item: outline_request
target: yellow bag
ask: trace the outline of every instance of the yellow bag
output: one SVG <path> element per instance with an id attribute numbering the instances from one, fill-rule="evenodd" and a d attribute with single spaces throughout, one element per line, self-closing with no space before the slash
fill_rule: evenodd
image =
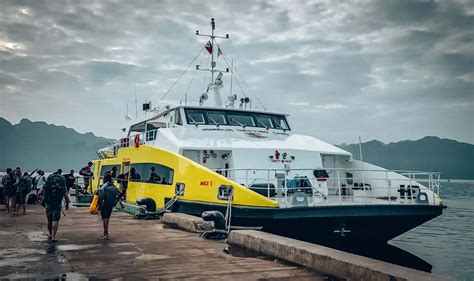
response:
<path id="1" fill-rule="evenodd" d="M 99 204 L 99 197 L 98 195 L 94 195 L 91 203 L 89 209 L 89 213 L 93 215 L 94 215 L 98 214 Z"/>

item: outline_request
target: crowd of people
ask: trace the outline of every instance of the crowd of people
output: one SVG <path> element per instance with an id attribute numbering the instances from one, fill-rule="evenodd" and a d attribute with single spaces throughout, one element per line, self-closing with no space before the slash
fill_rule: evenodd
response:
<path id="1" fill-rule="evenodd" d="M 7 168 L 5 176 L 1 179 L 2 186 L 0 189 L 0 203 L 5 205 L 7 213 L 13 216 L 26 215 L 26 203 L 31 204 L 35 204 L 40 203 L 45 209 L 47 220 L 48 236 L 48 240 L 52 242 L 57 242 L 57 235 L 61 214 L 64 214 L 63 207 L 63 200 L 65 210 L 68 210 L 70 205 L 69 192 L 72 187 L 76 190 L 76 195 L 79 193 L 87 193 L 92 181 L 93 175 L 91 167 L 94 163 L 90 162 L 78 172 L 82 177 L 84 181 L 84 188 L 81 190 L 77 184 L 77 176 L 74 175 L 74 170 L 70 170 L 69 173 L 63 175 L 62 168 L 46 177 L 44 171 L 36 169 L 32 172 L 22 172 L 20 166 L 15 169 Z M 108 227 L 113 208 L 118 203 L 122 196 L 122 194 L 113 182 L 116 175 L 116 171 L 109 171 L 104 176 L 102 185 L 96 190 L 95 194 L 99 196 L 99 208 L 103 223 L 103 239 L 109 239 Z"/>

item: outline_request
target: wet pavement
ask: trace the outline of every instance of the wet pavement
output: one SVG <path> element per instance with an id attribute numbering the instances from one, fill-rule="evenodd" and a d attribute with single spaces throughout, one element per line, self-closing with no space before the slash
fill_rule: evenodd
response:
<path id="1" fill-rule="evenodd" d="M 93 279 L 99 278 L 110 279 L 116 278 L 131 279 L 205 279 L 234 280 L 327 280 L 322 274 L 296 266 L 282 263 L 276 260 L 250 255 L 230 255 L 226 253 L 227 244 L 223 241 L 211 241 L 200 238 L 195 234 L 164 227 L 159 221 L 135 220 L 127 213 L 113 212 L 110 228 L 111 240 L 101 239 L 102 229 L 101 222 L 98 216 L 89 215 L 87 208 L 72 208 L 61 219 L 58 235 L 59 243 L 51 243 L 47 241 L 46 219 L 43 207 L 29 205 L 26 216 L 11 217 L 4 210 L 0 208 L 0 279 L 53 279 L 58 278 L 70 280 Z"/>

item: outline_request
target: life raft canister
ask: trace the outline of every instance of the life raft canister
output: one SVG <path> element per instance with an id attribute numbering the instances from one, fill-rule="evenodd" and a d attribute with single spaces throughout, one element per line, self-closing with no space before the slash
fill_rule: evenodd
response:
<path id="1" fill-rule="evenodd" d="M 135 147 L 139 147 L 140 143 L 140 139 L 139 134 L 136 134 L 134 138 L 134 145 Z"/>

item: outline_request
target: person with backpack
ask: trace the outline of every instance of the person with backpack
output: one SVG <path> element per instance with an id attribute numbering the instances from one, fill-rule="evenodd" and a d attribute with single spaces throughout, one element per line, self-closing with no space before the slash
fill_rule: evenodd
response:
<path id="1" fill-rule="evenodd" d="M 17 187 L 16 192 L 15 199 L 15 203 L 16 207 L 15 208 L 14 215 L 19 215 L 19 211 L 21 207 L 23 210 L 22 215 L 26 215 L 26 197 L 31 190 L 32 188 L 32 179 L 29 174 L 28 172 L 25 172 L 22 177 L 20 177 Z"/>
<path id="2" fill-rule="evenodd" d="M 59 221 L 61 217 L 62 207 L 62 200 L 65 199 L 65 209 L 68 210 L 70 201 L 66 189 L 66 183 L 64 177 L 56 173 L 51 175 L 47 178 L 46 182 L 43 188 L 40 192 L 43 196 L 42 204 L 46 209 L 46 214 L 48 222 L 48 228 L 49 234 L 48 239 L 52 242 L 57 242 L 56 236 L 59 226 Z"/>
<path id="3" fill-rule="evenodd" d="M 14 199 L 15 194 L 14 181 L 14 175 L 11 168 L 7 168 L 6 173 L 2 180 L 2 184 L 4 189 L 5 199 L 5 204 L 8 214 L 11 211 L 14 205 L 13 201 Z"/>
<path id="4" fill-rule="evenodd" d="M 88 162 L 87 166 L 83 167 L 79 172 L 79 173 L 82 177 L 83 175 L 84 185 L 83 193 L 86 194 L 88 193 L 88 187 L 90 184 L 93 174 L 91 170 L 91 168 L 93 164 L 92 162 Z"/>
<path id="5" fill-rule="evenodd" d="M 96 195 L 98 195 L 99 199 L 99 210 L 103 223 L 103 239 L 108 241 L 109 237 L 108 229 L 109 227 L 109 222 L 112 212 L 112 211 L 115 206 L 119 201 L 121 196 L 120 192 L 116 186 L 114 185 L 112 175 L 108 172 L 104 177 L 104 184 L 96 191 Z"/>

